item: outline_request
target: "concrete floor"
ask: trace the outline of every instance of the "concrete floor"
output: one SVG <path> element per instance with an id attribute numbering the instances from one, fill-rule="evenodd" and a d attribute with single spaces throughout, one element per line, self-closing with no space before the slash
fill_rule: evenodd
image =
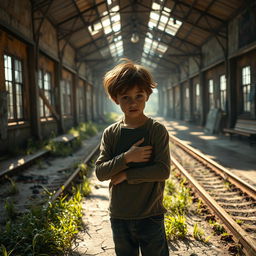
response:
<path id="1" fill-rule="evenodd" d="M 221 134 L 211 134 L 206 132 L 203 127 L 198 126 L 190 124 L 186 122 L 178 120 L 170 120 L 159 118 L 159 121 L 164 124 L 170 133 L 175 136 L 184 141 L 193 147 L 205 154 L 213 160 L 217 162 L 231 171 L 241 178 L 244 177 L 245 180 L 256 187 L 256 143 L 250 146 L 246 137 L 239 138 L 238 136 L 234 136 L 234 137 L 231 141 L 228 136 Z"/>

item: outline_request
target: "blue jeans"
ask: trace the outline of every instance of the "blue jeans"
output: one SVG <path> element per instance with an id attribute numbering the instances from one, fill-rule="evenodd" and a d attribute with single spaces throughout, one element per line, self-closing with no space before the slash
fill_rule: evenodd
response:
<path id="1" fill-rule="evenodd" d="M 169 256 L 169 251 L 165 233 L 164 220 L 164 216 L 162 215 L 136 220 L 124 220 L 111 218 L 111 225 L 113 234 L 113 238 L 115 245 L 115 251 L 117 256 L 139 256 L 139 248 L 140 248 L 142 256 Z"/>

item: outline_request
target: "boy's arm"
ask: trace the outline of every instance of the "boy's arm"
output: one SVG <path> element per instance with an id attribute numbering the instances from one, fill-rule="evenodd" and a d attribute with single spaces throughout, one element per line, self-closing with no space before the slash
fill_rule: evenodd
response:
<path id="1" fill-rule="evenodd" d="M 128 184 L 136 184 L 144 182 L 152 182 L 163 181 L 169 178 L 170 170 L 170 160 L 169 139 L 169 135 L 167 131 L 164 126 L 159 126 L 154 135 L 153 141 L 154 159 L 154 163 L 148 166 L 137 168 L 130 168 L 126 170 Z"/>
<path id="2" fill-rule="evenodd" d="M 95 170 L 97 178 L 101 181 L 108 180 L 115 175 L 120 172 L 128 168 L 128 167 L 125 162 L 124 155 L 123 153 L 113 158 L 111 157 L 112 155 L 111 151 L 113 147 L 113 141 L 111 141 L 111 135 L 110 135 L 108 130 L 105 130 L 102 137 L 100 148 L 100 154 L 95 164 Z"/>

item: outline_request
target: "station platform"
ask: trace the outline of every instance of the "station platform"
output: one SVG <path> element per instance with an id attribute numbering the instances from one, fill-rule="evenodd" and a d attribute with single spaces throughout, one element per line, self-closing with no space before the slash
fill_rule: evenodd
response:
<path id="1" fill-rule="evenodd" d="M 250 145 L 246 137 L 241 137 L 241 138 L 234 136 L 231 141 L 228 135 L 220 134 L 211 134 L 204 129 L 204 127 L 194 125 L 184 121 L 168 119 L 159 117 L 155 118 L 165 125 L 168 130 L 170 134 L 175 136 L 181 140 L 205 154 L 210 158 L 229 170 L 252 185 L 256 187 L 256 144 Z"/>

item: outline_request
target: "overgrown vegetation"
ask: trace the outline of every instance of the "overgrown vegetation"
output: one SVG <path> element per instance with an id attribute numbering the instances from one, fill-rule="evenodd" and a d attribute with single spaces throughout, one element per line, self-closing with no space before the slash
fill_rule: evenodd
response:
<path id="1" fill-rule="evenodd" d="M 211 236 L 205 237 L 205 233 L 203 229 L 200 227 L 198 223 L 195 223 L 193 229 L 193 236 L 196 240 L 201 241 L 207 243 L 210 237 Z"/>
<path id="2" fill-rule="evenodd" d="M 56 156 L 66 156 L 70 154 L 75 150 L 81 146 L 81 141 L 97 134 L 101 130 L 108 124 L 115 122 L 120 119 L 120 114 L 114 112 L 110 112 L 105 114 L 105 124 L 100 124 L 94 123 L 90 121 L 85 123 L 81 123 L 76 127 L 71 128 L 67 133 L 72 134 L 77 137 L 73 142 L 67 143 L 53 142 L 52 139 L 56 137 L 56 133 L 54 132 L 51 133 L 49 140 L 40 141 L 33 139 L 28 139 L 26 144 L 21 147 L 15 145 L 11 145 L 7 150 L 6 158 L 20 155 L 24 155 L 24 151 L 26 155 L 32 154 L 41 149 L 45 148 L 51 151 L 52 154 Z"/>
<path id="3" fill-rule="evenodd" d="M 111 123 L 118 121 L 121 117 L 121 114 L 114 112 L 109 112 L 105 114 L 105 121 L 110 124 Z"/>
<path id="4" fill-rule="evenodd" d="M 187 234 L 188 230 L 185 216 L 181 215 L 175 215 L 173 216 L 167 215 L 165 219 L 165 223 L 166 233 L 167 239 L 173 240 L 172 239 L 184 238 Z"/>
<path id="5" fill-rule="evenodd" d="M 223 225 L 213 220 L 209 220 L 209 222 L 213 229 L 215 233 L 215 234 L 220 235 L 224 233 L 226 233 L 226 231 Z"/>
<path id="6" fill-rule="evenodd" d="M 76 150 L 80 148 L 82 144 L 82 141 L 91 137 L 97 134 L 99 130 L 101 130 L 103 125 L 99 125 L 91 122 L 86 122 L 88 123 L 80 123 L 79 126 L 71 128 L 68 132 L 68 134 L 71 134 L 76 138 L 71 141 L 66 143 L 61 142 L 57 142 L 51 139 L 49 141 L 44 148 L 50 151 L 52 155 L 57 156 L 66 156 L 70 155 Z"/>
<path id="7" fill-rule="evenodd" d="M 189 188 L 186 179 L 182 179 L 180 174 L 173 169 L 170 179 L 166 181 L 164 197 L 164 205 L 167 210 L 167 213 L 165 219 L 165 225 L 167 238 L 171 240 L 177 239 L 181 239 L 185 238 L 188 234 L 188 227 L 187 223 L 186 216 L 189 212 L 192 204 L 192 193 Z M 196 222 L 193 228 L 192 235 L 195 239 L 203 242 L 207 243 L 210 237 L 205 238 L 205 234 L 203 229 Z M 201 214 L 201 208 L 203 207 L 202 200 L 198 199 L 197 208 L 196 212 Z"/>
<path id="8" fill-rule="evenodd" d="M 51 203 L 49 199 L 51 198 L 52 194 L 48 192 L 48 198 L 47 203 L 43 206 L 33 206 L 30 211 L 22 215 L 13 214 L 15 213 L 13 206 L 10 202 L 6 203 L 6 207 L 7 215 L 9 216 L 4 228 L 0 232 L 1 233 L 0 240 L 1 247 L 0 250 L 0 255 L 6 256 L 10 256 L 14 255 L 25 256 L 39 255 L 43 256 L 60 255 L 66 255 L 70 248 L 77 232 L 78 232 L 81 225 L 82 207 L 81 202 L 82 198 L 90 193 L 90 185 L 86 176 L 87 170 L 85 170 L 82 176 L 82 182 L 77 186 L 72 188 L 72 195 L 68 198 L 65 196 Z"/>
<path id="9" fill-rule="evenodd" d="M 70 155 L 81 146 L 81 141 L 78 136 L 77 138 L 72 141 L 67 143 L 52 141 L 51 139 L 45 147 L 46 150 L 50 151 L 51 155 L 56 156 L 66 156 Z"/>
<path id="10" fill-rule="evenodd" d="M 81 140 L 83 140 L 93 136 L 97 134 L 100 127 L 100 125 L 90 122 L 86 122 L 88 123 L 80 123 L 78 127 L 72 128 L 68 131 L 68 133 L 73 135 Z"/>
<path id="11" fill-rule="evenodd" d="M 17 186 L 13 179 L 7 176 L 4 177 L 9 181 L 9 186 L 7 190 L 8 194 L 10 195 L 14 195 L 19 193 L 18 187 Z"/>
<path id="12" fill-rule="evenodd" d="M 7 149 L 7 155 L 13 157 L 13 156 L 24 155 L 24 154 L 29 155 L 34 153 L 39 150 L 44 148 L 51 151 L 52 154 L 56 156 L 66 156 L 70 154 L 75 150 L 81 146 L 81 141 L 95 135 L 98 131 L 103 129 L 105 125 L 101 124 L 97 124 L 92 122 L 85 123 L 80 123 L 78 127 L 71 128 L 67 133 L 72 134 L 77 138 L 71 142 L 67 143 L 56 142 L 52 140 L 56 137 L 56 132 L 52 132 L 48 140 L 40 141 L 32 139 L 28 139 L 26 144 L 21 147 L 17 146 L 18 145 L 13 145 Z M 109 115 L 109 118 L 115 118 L 116 115 L 114 113 Z"/>
<path id="13" fill-rule="evenodd" d="M 168 239 L 173 239 L 184 238 L 187 234 L 188 231 L 187 226 L 185 214 L 188 212 L 188 209 L 191 204 L 192 200 L 191 198 L 189 189 L 184 186 L 187 180 L 183 180 L 180 184 L 174 182 L 172 178 L 166 181 L 164 200 L 164 205 L 168 211 L 165 218 L 165 222 L 166 234 Z"/>

